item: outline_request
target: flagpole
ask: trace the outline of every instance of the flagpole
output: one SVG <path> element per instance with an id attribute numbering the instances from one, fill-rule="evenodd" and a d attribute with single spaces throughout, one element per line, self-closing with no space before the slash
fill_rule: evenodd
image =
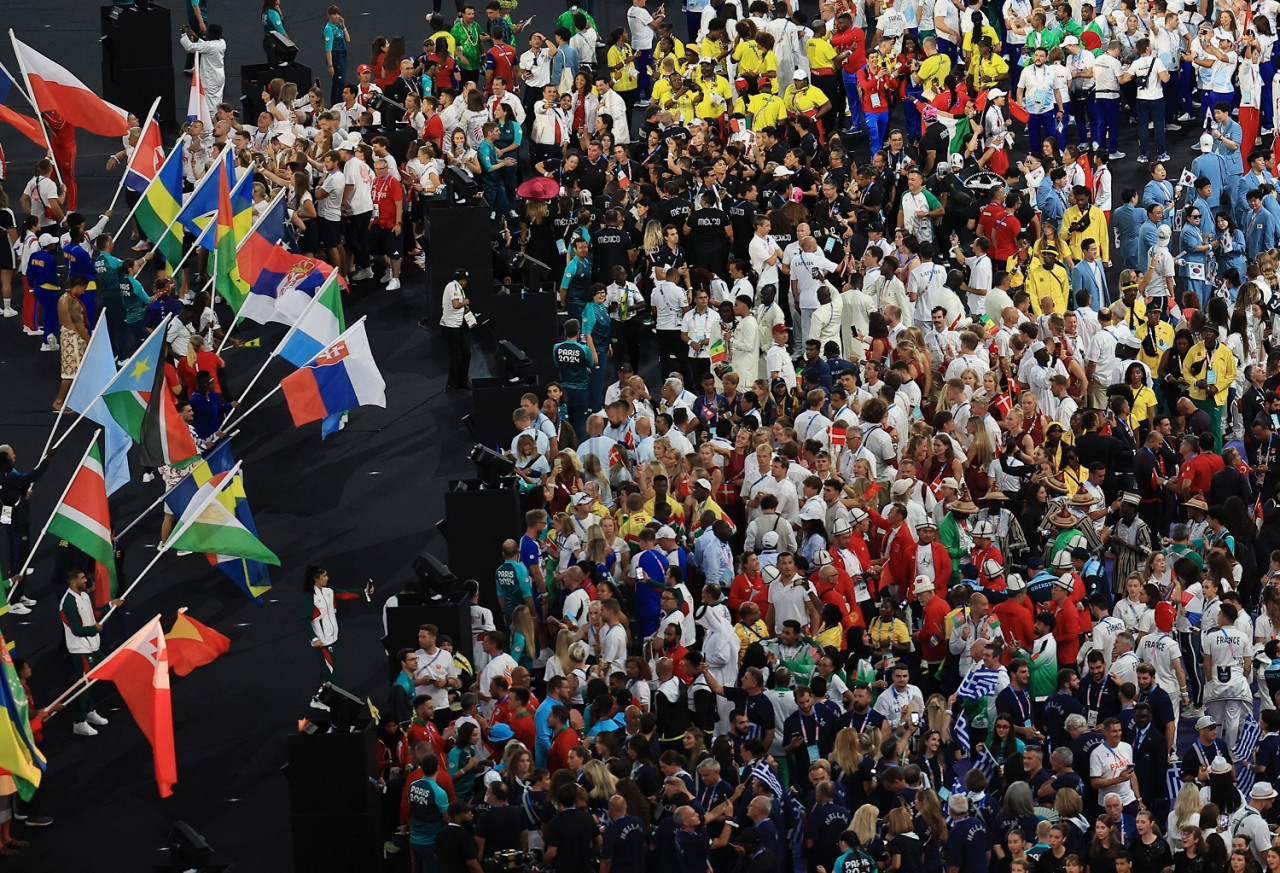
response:
<path id="1" fill-rule="evenodd" d="M 23 95 L 36 113 L 36 120 L 39 122 L 46 141 L 48 156 L 53 164 L 60 184 L 64 184 L 62 176 L 53 152 L 51 140 L 40 109 L 34 99 L 34 93 L 31 88 L 29 76 L 24 64 L 22 52 L 18 48 L 18 43 L 12 27 L 8 31 L 13 46 L 23 80 L 26 86 L 26 91 Z M 12 80 L 12 76 L 0 64 L 0 69 L 4 69 L 5 74 Z"/>
<path id="2" fill-rule="evenodd" d="M 17 581 L 22 579 L 30 565 L 38 548 L 46 534 L 59 506 L 63 503 L 79 471 L 102 432 L 102 428 L 98 428 L 74 470 L 72 475 L 35 541 L 31 544 L 23 563 L 10 580 L 13 584 L 9 585 L 6 593 L 5 604 L 7 605 L 11 602 L 13 594 L 17 589 Z"/>
<path id="3" fill-rule="evenodd" d="M 137 518 L 124 528 L 116 533 L 116 538 L 121 539 L 162 502 L 187 478 L 185 477 L 167 489 L 151 504 L 140 513 Z M 237 429 L 226 436 L 220 442 L 224 444 L 241 432 Z"/>
<path id="4" fill-rule="evenodd" d="M 129 156 L 123 173 L 114 195 L 107 210 L 108 213 L 112 212 L 123 189 L 131 168 L 137 157 L 142 142 L 142 138 L 151 122 L 160 104 L 160 100 L 158 96 L 153 103 L 140 129 L 138 146 L 135 147 L 133 153 Z"/>
<path id="5" fill-rule="evenodd" d="M 260 406 L 282 389 L 282 385 L 279 384 L 268 393 L 238 418 L 238 423 L 242 425 L 245 418 L 246 418 Z"/>
<path id="6" fill-rule="evenodd" d="M 241 250 L 250 237 L 256 232 L 266 217 L 272 213 L 278 201 L 284 198 L 287 192 L 283 188 L 275 194 L 262 214 L 256 218 L 243 239 L 237 241 L 237 253 Z M 227 344 L 231 333 L 235 326 L 242 320 L 233 312 L 232 323 L 228 326 L 215 353 L 220 355 Z M 203 291 L 208 289 L 214 283 L 214 278 L 210 276 Z"/>
<path id="7" fill-rule="evenodd" d="M 85 418 L 85 412 L 81 412 L 66 433 L 53 445 L 52 449 L 58 449 L 81 419 Z M 132 364 L 145 347 L 144 342 L 130 357 L 120 369 L 117 374 Z M 86 410 L 91 409 L 94 403 L 102 397 L 105 392 L 106 387 L 110 387 L 110 381 L 87 406 L 86 404 Z M 167 326 L 173 317 L 172 315 L 168 315 L 155 330 L 167 330 Z M 159 364 L 163 365 L 162 359 Z"/>
<path id="8" fill-rule="evenodd" d="M 317 292 L 312 296 L 307 305 L 255 374 L 248 385 L 239 395 L 241 402 L 249 395 L 251 391 L 272 361 L 277 357 L 285 345 L 295 332 L 328 287 L 330 281 L 335 281 L 337 271 L 335 270 Z M 223 422 L 223 428 L 239 412 L 239 407 L 235 407 Z"/>
<path id="9" fill-rule="evenodd" d="M 129 222 L 134 216 L 145 198 L 145 192 L 142 192 L 144 196 L 139 198 L 138 202 L 133 205 L 116 234 L 114 236 L 119 236 L 127 226 Z M 182 151 L 176 146 L 180 143 L 175 143 L 175 147 L 170 150 L 155 176 L 159 177 L 172 159 Z"/>
<path id="10" fill-rule="evenodd" d="M 90 678 L 85 673 L 56 698 L 45 705 L 42 709 L 51 710 L 60 704 L 64 706 L 86 691 L 100 680 L 95 678 Z M 108 661 L 132 642 L 137 635 L 135 633 L 95 666 L 96 667 Z M 144 624 L 140 631 L 149 627 L 152 623 L 161 618 L 160 614 Z M 46 723 L 53 715 L 56 715 L 56 711 L 50 711 L 45 718 Z"/>
<path id="11" fill-rule="evenodd" d="M 192 526 L 195 520 L 209 506 L 234 478 L 241 468 L 243 462 L 237 462 L 228 473 L 202 502 L 193 511 L 190 507 L 183 515 L 186 522 L 180 519 L 177 527 L 168 538 L 160 543 L 156 555 L 139 574 L 124 592 L 116 599 L 121 602 L 125 601 L 129 595 L 137 586 L 143 578 L 169 549 L 171 543 L 175 541 Z M 99 622 L 103 626 L 119 607 L 113 605 Z"/>
<path id="12" fill-rule="evenodd" d="M 62 416 L 66 409 L 65 402 L 59 409 L 54 424 L 41 455 L 41 460 L 47 457 L 52 443 Z M 105 310 L 99 313 L 99 318 L 98 323 L 94 326 L 90 341 L 91 343 L 94 335 L 98 335 L 98 331 L 102 330 L 106 330 L 105 319 Z M 68 397 L 70 397 L 82 369 L 78 368 L 68 392 Z M 72 429 L 80 421 L 80 417 L 72 425 Z M 87 356 L 88 348 L 86 345 L 85 355 Z M 69 428 L 67 435 L 71 432 Z M 114 358 L 114 348 L 113 351 L 113 360 Z"/>

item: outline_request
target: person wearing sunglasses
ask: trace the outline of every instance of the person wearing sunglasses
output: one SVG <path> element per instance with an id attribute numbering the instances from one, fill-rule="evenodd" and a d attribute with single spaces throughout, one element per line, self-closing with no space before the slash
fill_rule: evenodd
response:
<path id="1" fill-rule="evenodd" d="M 1180 248 L 1183 253 L 1179 267 L 1185 279 L 1185 289 L 1194 292 L 1203 304 L 1207 300 L 1212 288 L 1208 280 L 1208 254 L 1211 243 L 1211 229 L 1205 225 L 1205 214 L 1203 208 L 1197 205 L 1192 205 L 1186 209 L 1186 220 L 1180 233 Z"/>

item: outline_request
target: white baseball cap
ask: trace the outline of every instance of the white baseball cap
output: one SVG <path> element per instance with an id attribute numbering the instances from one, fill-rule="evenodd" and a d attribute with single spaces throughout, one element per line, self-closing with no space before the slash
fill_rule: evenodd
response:
<path id="1" fill-rule="evenodd" d="M 927 592 L 932 592 L 936 590 L 934 583 L 930 580 L 928 576 L 921 575 L 916 577 L 913 587 L 913 592 L 917 595 Z"/>
<path id="2" fill-rule="evenodd" d="M 656 531 L 655 538 L 657 539 L 676 538 L 676 532 L 669 526 L 662 526 Z"/>

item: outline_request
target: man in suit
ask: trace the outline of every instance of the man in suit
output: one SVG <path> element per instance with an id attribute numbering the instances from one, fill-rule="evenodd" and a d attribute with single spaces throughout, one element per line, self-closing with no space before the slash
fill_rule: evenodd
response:
<path id="1" fill-rule="evenodd" d="M 1099 243 L 1093 238 L 1085 238 L 1081 244 L 1082 258 L 1077 261 L 1071 272 L 1070 279 L 1073 295 L 1084 289 L 1089 292 L 1091 302 L 1106 301 L 1108 297 L 1108 288 L 1104 269 L 1099 259 Z"/>

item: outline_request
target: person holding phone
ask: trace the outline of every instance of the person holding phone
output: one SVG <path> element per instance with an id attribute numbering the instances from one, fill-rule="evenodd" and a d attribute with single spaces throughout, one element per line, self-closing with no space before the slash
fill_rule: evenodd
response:
<path id="1" fill-rule="evenodd" d="M 1089 766 L 1090 784 L 1098 793 L 1098 806 L 1104 805 L 1106 796 L 1113 793 L 1118 796 L 1126 814 L 1132 816 L 1145 807 L 1142 802 L 1135 771 L 1133 747 L 1122 739 L 1122 726 L 1119 719 L 1112 717 L 1105 720 L 1100 727 L 1105 740 L 1091 751 Z"/>

